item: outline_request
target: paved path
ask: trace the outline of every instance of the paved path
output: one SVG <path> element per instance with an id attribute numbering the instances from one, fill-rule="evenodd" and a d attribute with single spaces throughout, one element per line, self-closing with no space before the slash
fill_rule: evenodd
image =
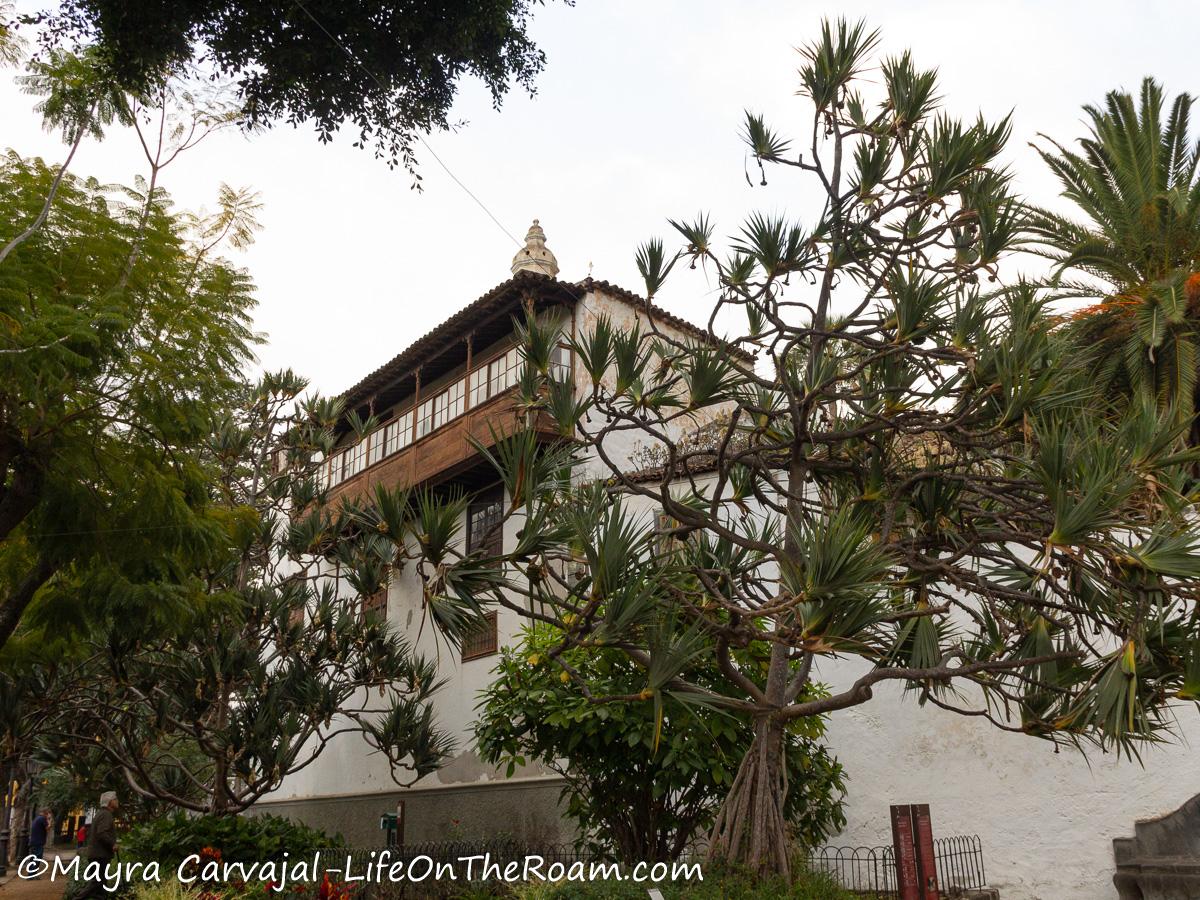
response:
<path id="1" fill-rule="evenodd" d="M 0 900 L 61 900 L 66 885 L 62 878 L 52 881 L 48 875 L 35 879 L 22 879 L 16 876 L 16 867 L 11 865 L 7 868 L 8 874 L 0 879 Z M 75 856 L 75 850 L 64 848 L 59 849 L 47 848 L 45 859 L 49 862 L 53 863 L 55 853 L 64 863 Z"/>

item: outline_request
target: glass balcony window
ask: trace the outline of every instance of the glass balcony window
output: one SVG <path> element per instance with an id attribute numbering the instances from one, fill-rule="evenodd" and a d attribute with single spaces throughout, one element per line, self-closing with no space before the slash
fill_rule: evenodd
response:
<path id="1" fill-rule="evenodd" d="M 323 487 L 331 488 L 409 446 L 414 439 L 419 439 L 448 424 L 473 408 L 513 387 L 519 382 L 524 364 L 518 347 L 513 347 L 500 356 L 471 370 L 469 374 L 470 391 L 466 375 L 429 398 L 369 434 L 364 439 L 334 453 L 322 466 L 318 475 Z M 550 364 L 552 377 L 561 380 L 570 378 L 571 360 L 569 348 L 561 342 L 552 353 Z"/>
<path id="2" fill-rule="evenodd" d="M 417 413 L 416 438 L 419 439 L 430 433 L 433 428 L 433 423 L 434 407 L 436 398 L 424 401 L 418 408 Z"/>
<path id="3" fill-rule="evenodd" d="M 409 445 L 412 434 L 413 415 L 411 409 L 387 425 L 385 431 L 385 455 L 389 456 Z"/>

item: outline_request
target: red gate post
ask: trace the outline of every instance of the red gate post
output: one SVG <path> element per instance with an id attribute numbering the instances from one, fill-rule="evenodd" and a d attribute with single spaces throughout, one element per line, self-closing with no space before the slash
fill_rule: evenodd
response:
<path id="1" fill-rule="evenodd" d="M 914 837 L 911 807 L 907 805 L 892 805 L 890 809 L 898 896 L 899 900 L 925 900 L 920 888 L 916 848 Z"/>
<path id="2" fill-rule="evenodd" d="M 913 827 L 912 829 L 916 847 L 916 859 L 921 892 L 917 896 L 924 900 L 939 900 L 939 890 L 933 841 L 929 804 L 920 804 L 911 806 Z"/>
<path id="3" fill-rule="evenodd" d="M 930 812 L 927 804 L 913 805 L 894 805 L 890 807 L 898 895 L 900 900 L 940 900 L 933 843 Z"/>

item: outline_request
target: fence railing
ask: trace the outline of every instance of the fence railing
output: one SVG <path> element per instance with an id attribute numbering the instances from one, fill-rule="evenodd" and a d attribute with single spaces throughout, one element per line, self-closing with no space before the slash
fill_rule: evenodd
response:
<path id="1" fill-rule="evenodd" d="M 389 862 L 402 862 L 406 872 L 412 860 L 427 859 L 433 866 L 458 863 L 462 858 L 487 856 L 501 864 L 534 856 L 542 857 L 545 868 L 556 862 L 568 867 L 577 861 L 587 864 L 601 861 L 598 857 L 571 844 L 536 844 L 509 839 L 426 842 L 374 848 L 358 848 L 349 852 L 355 871 L 364 871 L 379 854 L 386 850 L 390 853 Z M 805 864 L 812 871 L 826 874 L 846 889 L 872 900 L 894 900 L 899 897 L 894 854 L 892 847 L 824 847 L 805 856 Z M 940 894 L 946 898 L 956 898 L 968 891 L 979 890 L 987 886 L 981 839 L 976 834 L 935 838 L 934 851 Z M 364 893 L 379 898 L 408 896 L 400 886 L 370 885 Z M 436 896 L 436 886 L 428 880 L 421 896 Z"/>
<path id="2" fill-rule="evenodd" d="M 845 888 L 866 897 L 890 900 L 899 896 L 894 852 L 891 846 L 875 847 L 825 847 L 808 856 L 808 867 L 814 871 L 827 873 Z M 963 835 L 934 839 L 934 855 L 940 893 L 945 897 L 953 898 L 967 891 L 984 889 L 987 885 L 981 841 L 977 835 Z"/>

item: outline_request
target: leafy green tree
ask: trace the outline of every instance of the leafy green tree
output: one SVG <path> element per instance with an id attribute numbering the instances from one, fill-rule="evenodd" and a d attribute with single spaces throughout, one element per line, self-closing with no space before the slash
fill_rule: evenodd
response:
<path id="1" fill-rule="evenodd" d="M 0 836 L 7 836 L 6 857 L 1 863 L 14 863 L 18 861 L 16 853 L 29 818 L 25 814 L 33 793 L 33 780 L 38 768 L 32 761 L 38 735 L 27 716 L 31 698 L 45 692 L 46 685 L 45 672 L 34 669 L 13 670 L 6 665 L 0 672 L 0 774 L 6 789 L 0 797 Z"/>
<path id="2" fill-rule="evenodd" d="M 6 0 L 0 4 L 0 67 L 4 66 L 17 65 L 23 59 L 26 48 L 24 40 L 16 33 L 13 4 Z"/>
<path id="3" fill-rule="evenodd" d="M 76 810 L 94 808 L 101 794 L 115 786 L 120 790 L 125 782 L 122 773 L 114 769 L 102 752 L 76 746 L 56 764 L 47 766 L 38 773 L 33 793 L 33 807 L 50 807 L 59 820 Z M 124 825 L 153 821 L 172 812 L 172 806 L 155 798 L 148 798 L 122 789 L 121 821 Z M 173 791 L 186 795 L 199 793 L 190 785 L 177 780 L 172 785 Z M 168 761 L 162 772 L 155 772 L 155 778 L 171 779 L 177 769 Z"/>
<path id="4" fill-rule="evenodd" d="M 1200 397 L 1197 393 L 1200 303 L 1200 147 L 1190 133 L 1191 95 L 1177 95 L 1166 112 L 1161 85 L 1146 77 L 1137 98 L 1123 91 L 1109 92 L 1102 107 L 1085 106 L 1090 132 L 1074 150 L 1052 141 L 1040 153 L 1062 184 L 1063 196 L 1074 203 L 1083 220 L 1041 211 L 1035 218 L 1035 233 L 1065 279 L 1074 271 L 1091 277 L 1067 284 L 1071 294 L 1101 300 L 1076 314 L 1071 329 L 1093 370 L 1101 393 L 1139 394 L 1166 408 L 1172 407 L 1191 424 L 1190 443 L 1200 445 L 1195 417 Z"/>
<path id="5" fill-rule="evenodd" d="M 1133 754 L 1141 741 L 1166 739 L 1175 717 L 1171 704 L 1200 698 L 1200 658 L 1195 609 L 1200 590 L 1200 538 L 1186 484 L 1194 452 L 1176 452 L 1184 425 L 1140 402 L 1109 418 L 1095 415 L 1089 378 L 1034 285 L 1000 281 L 1005 252 L 1023 237 L 1023 212 L 998 161 L 1009 124 L 962 123 L 938 111 L 936 76 L 904 53 L 871 65 L 877 34 L 841 20 L 802 50 L 801 93 L 812 104 L 811 130 L 798 148 L 755 115 L 746 116 L 745 139 L 762 170 L 795 172 L 823 195 L 807 229 L 783 216 L 751 215 L 725 254 L 707 216 L 673 224 L 684 244 L 678 254 L 651 240 L 637 256 L 651 298 L 679 260 L 703 265 L 719 288 L 710 330 L 704 343 L 675 336 L 647 321 L 622 329 L 603 319 L 572 341 L 575 364 L 588 388 L 555 379 L 550 357 L 559 331 L 548 322 L 527 325 L 520 397 L 526 415 L 550 414 L 573 441 L 547 446 L 525 429 L 487 452 L 510 497 L 520 539 L 500 558 L 474 553 L 438 569 L 429 592 L 507 608 L 557 627 L 564 637 L 546 657 L 594 704 L 652 701 L 664 717 L 667 699 L 717 705 L 746 718 L 755 732 L 710 832 L 711 855 L 765 873 L 789 870 L 784 749 L 790 723 L 870 703 L 878 685 L 899 684 L 917 701 L 1010 731 L 1074 746 L 1090 742 Z M 567 654 L 581 647 L 616 649 L 642 668 L 642 690 L 613 696 L 594 689 Z M 812 678 L 838 658 L 855 679 L 824 697 L 808 693 Z M 637 442 L 657 464 L 634 473 L 613 448 Z M 709 659 L 725 679 L 719 692 L 688 678 L 699 659 Z M 596 482 L 571 474 L 585 457 L 609 477 Z M 758 352 L 753 363 L 717 341 L 722 338 Z M 768 660 L 765 674 L 747 668 L 746 656 Z"/>
<path id="6" fill-rule="evenodd" d="M 526 32 L 533 10 L 542 0 L 495 0 L 412 5 L 380 0 L 307 0 L 281 6 L 259 0 L 236 5 L 203 0 L 180 3 L 126 3 L 119 0 L 67 0 L 53 12 L 25 19 L 39 25 L 43 43 L 76 50 L 95 41 L 116 81 L 137 94 L 152 92 L 163 75 L 201 56 L 205 65 L 238 84 L 244 123 L 255 126 L 312 121 L 324 142 L 348 121 L 358 130 L 358 146 L 373 145 L 377 156 L 414 168 L 414 146 L 420 134 L 450 127 L 448 116 L 460 79 L 469 75 L 483 81 L 498 108 L 513 80 L 531 91 L 545 60 Z"/>
<path id="7" fill-rule="evenodd" d="M 418 656 L 364 600 L 383 587 L 392 558 L 388 543 L 369 533 L 356 535 L 346 513 L 330 506 L 317 478 L 320 454 L 329 452 L 341 405 L 318 398 L 300 399 L 307 383 L 289 372 L 269 374 L 245 396 L 243 409 L 211 431 L 203 459 L 211 475 L 212 518 L 222 524 L 220 541 L 198 547 L 161 547 L 161 590 L 175 592 L 186 611 L 156 627 L 130 622 L 122 609 L 120 592 L 95 605 L 103 620 L 90 622 L 89 655 L 59 675 L 55 690 L 37 706 L 35 731 L 64 758 L 96 751 L 138 796 L 198 812 L 222 816 L 243 811 L 319 756 L 340 734 L 361 733 L 388 759 L 397 782 L 410 772 L 413 781 L 438 767 L 452 744 L 434 724 L 430 698 L 440 685 L 434 664 Z"/>
<path id="8" fill-rule="evenodd" d="M 482 696 L 476 734 L 481 759 L 509 770 L 537 761 L 563 775 L 566 814 L 574 821 L 582 841 L 594 850 L 627 862 L 676 859 L 710 825 L 754 733 L 746 721 L 715 706 L 686 705 L 670 697 L 660 719 L 651 698 L 639 702 L 594 704 L 582 695 L 562 669 L 550 661 L 563 636 L 546 625 L 529 629 L 519 647 L 503 649 L 496 680 Z M 792 723 L 785 738 L 786 768 L 796 776 L 790 782 L 783 808 L 795 842 L 806 848 L 816 847 L 845 824 L 841 800 L 844 793 L 843 769 L 819 742 L 825 729 L 817 717 Z M 619 650 L 575 648 L 561 655 L 595 691 L 612 697 L 640 692 L 645 682 L 643 670 Z M 709 657 L 686 677 L 718 693 L 726 687 Z"/>
<path id="9" fill-rule="evenodd" d="M 209 503 L 205 475 L 186 450 L 202 444 L 241 386 L 241 369 L 257 339 L 249 327 L 254 288 L 246 274 L 215 255 L 209 234 L 213 219 L 173 214 L 165 194 L 144 209 L 130 210 L 127 192 L 59 172 L 10 152 L 0 163 L 0 220 L 12 223 L 34 221 L 57 178 L 57 197 L 43 225 L 0 264 L 0 645 L 9 640 L 36 595 L 66 623 L 88 614 L 88 603 L 55 603 L 57 585 L 79 599 L 74 580 L 94 563 L 89 576 L 127 585 L 128 613 L 160 616 L 178 608 L 180 598 L 167 594 L 135 596 L 138 581 L 156 582 L 165 555 L 214 541 L 220 529 L 204 512 Z"/>
<path id="10" fill-rule="evenodd" d="M 27 93 L 43 96 L 37 107 L 47 130 L 60 130 L 69 148 L 67 156 L 51 183 L 40 211 L 27 227 L 7 241 L 0 249 L 0 263 L 43 225 L 56 196 L 60 183 L 84 138 L 90 136 L 99 139 L 103 137 L 103 128 L 115 121 L 131 126 L 135 121 L 129 100 L 123 92 L 105 76 L 94 51 L 86 51 L 78 56 L 59 52 L 52 53 L 48 60 L 31 62 L 28 73 L 17 79 Z"/>

